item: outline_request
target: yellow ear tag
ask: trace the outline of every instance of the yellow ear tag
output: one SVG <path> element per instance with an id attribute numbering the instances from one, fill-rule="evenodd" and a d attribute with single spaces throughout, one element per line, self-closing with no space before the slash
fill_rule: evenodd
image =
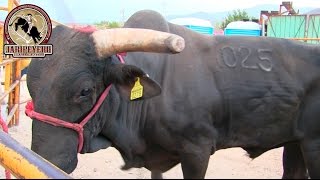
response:
<path id="1" fill-rule="evenodd" d="M 139 98 L 143 96 L 143 87 L 140 83 L 140 78 L 138 77 L 131 91 L 130 101 L 131 100 L 133 100 Z"/>

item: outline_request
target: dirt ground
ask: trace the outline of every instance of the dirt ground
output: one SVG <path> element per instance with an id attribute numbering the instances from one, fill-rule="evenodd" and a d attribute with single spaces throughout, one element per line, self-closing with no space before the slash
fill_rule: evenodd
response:
<path id="1" fill-rule="evenodd" d="M 206 176 L 207 179 L 213 178 L 226 179 L 277 179 L 281 178 L 283 170 L 282 169 L 282 147 L 265 153 L 259 157 L 253 160 L 247 157 L 246 152 L 239 148 L 230 148 L 232 149 L 221 150 L 212 155 L 209 164 Z M 123 161 L 118 151 L 112 147 L 92 154 L 79 155 L 79 163 L 76 170 L 70 175 L 74 178 L 81 179 L 100 179 L 104 178 L 109 179 L 109 178 L 118 179 L 150 179 L 150 172 L 144 168 L 138 169 L 132 169 L 127 171 L 123 171 L 119 168 L 123 165 Z M 25 116 L 24 112 L 25 102 L 20 111 L 20 117 L 21 117 L 19 126 L 16 126 L 9 129 L 10 135 L 25 147 L 30 148 L 31 140 L 31 119 Z M 164 178 L 177 179 L 184 178 L 179 164 L 169 171 L 164 174 Z M 30 98 L 25 81 L 21 82 L 21 102 Z M 2 167 L 0 167 L 0 178 L 4 179 L 4 171 Z"/>

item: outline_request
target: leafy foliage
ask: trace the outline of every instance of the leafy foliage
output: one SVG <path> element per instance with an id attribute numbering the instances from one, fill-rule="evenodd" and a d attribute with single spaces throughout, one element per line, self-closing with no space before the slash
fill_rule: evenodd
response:
<path id="1" fill-rule="evenodd" d="M 111 22 L 107 21 L 100 21 L 102 22 L 94 23 L 94 24 L 98 29 L 102 29 L 117 28 L 122 27 L 122 24 L 118 22 L 114 21 Z"/>
<path id="2" fill-rule="evenodd" d="M 247 12 L 243 10 L 237 9 L 238 10 L 233 10 L 232 14 L 228 13 L 228 15 L 225 19 L 219 26 L 221 29 L 225 29 L 227 25 L 231 22 L 236 21 L 240 21 L 246 19 L 250 20 L 255 18 L 253 17 L 249 17 L 248 13 Z"/>

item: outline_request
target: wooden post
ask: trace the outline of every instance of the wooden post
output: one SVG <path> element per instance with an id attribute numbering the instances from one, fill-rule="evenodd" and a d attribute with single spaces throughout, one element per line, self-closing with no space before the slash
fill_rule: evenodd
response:
<path id="1" fill-rule="evenodd" d="M 18 110 L 15 113 L 14 119 L 13 120 L 13 124 L 11 125 L 19 125 L 19 117 L 20 101 L 20 82 L 19 85 L 17 85 L 13 92 L 14 93 L 14 97 L 13 101 L 14 105 L 16 105 L 18 106 Z M 21 59 L 17 60 L 19 61 L 15 61 L 14 66 L 15 64 L 15 75 L 14 73 L 15 80 L 17 80 L 21 82 Z"/>
<path id="2" fill-rule="evenodd" d="M 20 61 L 20 60 L 16 61 L 12 62 L 14 63 L 10 63 L 5 66 L 6 70 L 5 81 L 5 90 L 8 90 L 10 85 L 17 80 L 20 81 L 21 74 Z M 18 105 L 18 109 L 15 113 L 14 111 L 14 115 L 12 119 L 9 123 L 8 126 L 18 125 L 19 117 L 19 111 L 20 91 L 20 85 L 17 85 L 12 91 L 9 95 L 8 102 L 8 112 L 9 112 L 14 109 L 12 108 Z M 16 0 L 8 0 L 8 13 L 13 10 L 14 7 L 19 5 L 19 2 Z"/>

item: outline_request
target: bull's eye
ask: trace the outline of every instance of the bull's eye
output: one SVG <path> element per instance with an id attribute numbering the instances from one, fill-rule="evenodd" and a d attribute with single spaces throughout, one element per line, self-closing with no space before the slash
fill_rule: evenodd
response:
<path id="1" fill-rule="evenodd" d="M 81 97 L 85 97 L 89 96 L 92 92 L 92 89 L 88 88 L 86 88 L 82 90 L 80 95 Z"/>

